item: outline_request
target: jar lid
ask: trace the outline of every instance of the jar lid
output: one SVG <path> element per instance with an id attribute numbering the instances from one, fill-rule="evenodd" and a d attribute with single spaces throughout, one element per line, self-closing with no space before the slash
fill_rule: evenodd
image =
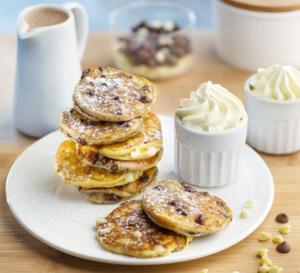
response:
<path id="1" fill-rule="evenodd" d="M 284 12 L 291 11 L 300 10 L 300 0 L 220 0 L 222 1 L 232 6 L 233 6 L 244 9 L 256 11 L 267 12 Z"/>

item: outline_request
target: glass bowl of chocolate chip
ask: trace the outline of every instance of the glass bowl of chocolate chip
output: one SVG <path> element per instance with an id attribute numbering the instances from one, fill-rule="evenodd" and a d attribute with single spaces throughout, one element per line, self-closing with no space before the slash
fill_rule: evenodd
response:
<path id="1" fill-rule="evenodd" d="M 168 2 L 145 1 L 141 2 L 139 1 L 125 5 L 113 11 L 110 15 L 110 23 L 113 29 L 113 55 L 115 66 L 120 69 L 148 78 L 152 80 L 165 79 L 186 73 L 191 68 L 193 61 L 193 31 L 196 19 L 195 13 L 190 9 L 180 4 Z"/>

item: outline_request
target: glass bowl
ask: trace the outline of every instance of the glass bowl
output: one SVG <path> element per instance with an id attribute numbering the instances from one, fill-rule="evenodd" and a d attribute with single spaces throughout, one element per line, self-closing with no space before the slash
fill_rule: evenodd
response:
<path id="1" fill-rule="evenodd" d="M 191 9 L 179 4 L 168 2 L 144 1 L 142 2 L 136 2 L 125 5 L 113 11 L 110 15 L 110 23 L 113 29 L 113 55 L 115 66 L 120 69 L 126 71 L 148 78 L 152 80 L 169 78 L 186 73 L 191 68 L 193 59 L 193 31 L 196 18 L 195 14 Z"/>

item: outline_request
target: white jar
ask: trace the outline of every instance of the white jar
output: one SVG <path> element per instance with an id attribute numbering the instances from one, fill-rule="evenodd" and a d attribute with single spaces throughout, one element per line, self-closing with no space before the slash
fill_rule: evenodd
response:
<path id="1" fill-rule="evenodd" d="M 252 2 L 250 1 L 240 0 L 236 1 L 228 0 L 214 0 L 213 3 L 215 31 L 215 49 L 219 57 L 227 63 L 239 69 L 254 72 L 260 67 L 267 67 L 275 63 L 290 65 L 300 69 L 300 6 L 288 6 L 290 0 L 281 1 L 280 6 L 276 7 L 251 6 L 243 5 L 243 2 Z M 240 7 L 232 6 L 240 3 Z M 269 10 L 267 12 L 259 10 Z"/>

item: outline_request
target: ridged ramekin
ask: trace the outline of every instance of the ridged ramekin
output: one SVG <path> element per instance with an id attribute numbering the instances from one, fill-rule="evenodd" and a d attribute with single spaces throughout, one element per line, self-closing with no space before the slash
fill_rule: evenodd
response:
<path id="1" fill-rule="evenodd" d="M 268 12 L 247 10 L 242 8 L 235 7 L 220 0 L 213 0 L 215 38 L 215 48 L 218 56 L 227 63 L 237 68 L 255 73 L 258 67 L 267 67 L 275 63 L 288 64 L 296 67 L 300 67 L 299 49 L 300 45 L 300 10 L 280 12 Z"/>
<path id="2" fill-rule="evenodd" d="M 216 187 L 226 185 L 236 181 L 242 174 L 244 151 L 246 139 L 248 118 L 246 114 L 240 123 L 235 127 L 224 131 L 214 132 L 198 131 L 187 127 L 183 125 L 179 117 L 175 113 L 175 164 L 177 172 L 180 178 L 194 185 L 204 187 Z"/>
<path id="3" fill-rule="evenodd" d="M 245 107 L 248 114 L 248 128 L 247 143 L 258 151 L 270 154 L 288 154 L 300 150 L 300 98 L 292 100 L 282 101 L 278 101 L 261 97 L 250 90 L 249 83 L 251 77 L 246 80 L 244 88 L 244 93 Z"/>

